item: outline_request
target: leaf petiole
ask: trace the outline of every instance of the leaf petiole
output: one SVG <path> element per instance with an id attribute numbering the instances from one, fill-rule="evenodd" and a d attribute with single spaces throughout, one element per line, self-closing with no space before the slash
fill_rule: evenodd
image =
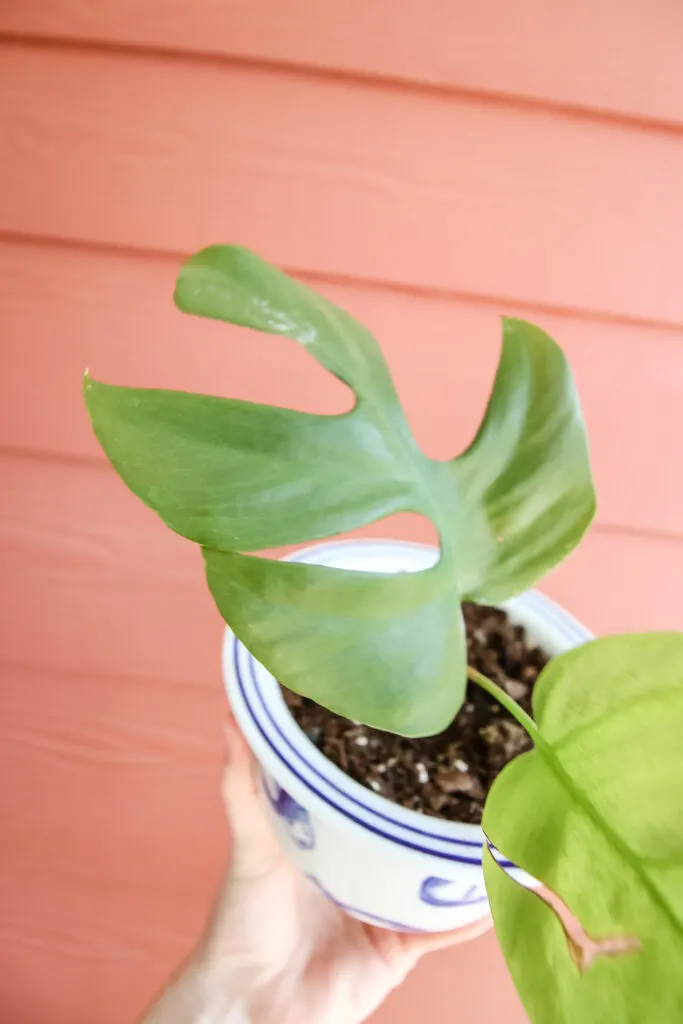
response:
<path id="1" fill-rule="evenodd" d="M 534 741 L 539 735 L 538 727 L 532 718 L 499 686 L 487 677 L 469 665 L 467 671 L 468 678 L 487 692 L 502 706 L 508 711 L 525 730 Z"/>

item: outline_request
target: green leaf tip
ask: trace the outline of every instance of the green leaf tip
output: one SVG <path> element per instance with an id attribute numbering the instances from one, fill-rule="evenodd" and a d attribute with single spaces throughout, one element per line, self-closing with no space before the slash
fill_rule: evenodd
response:
<path id="1" fill-rule="evenodd" d="M 194 313 L 196 300 L 206 301 L 206 295 L 211 289 L 211 282 L 215 280 L 223 283 L 228 278 L 238 276 L 240 264 L 259 261 L 259 257 L 242 247 L 234 245 L 213 245 L 205 248 L 188 258 L 182 266 L 177 278 L 174 293 L 174 303 L 183 312 Z"/>
<path id="2" fill-rule="evenodd" d="M 101 444 L 125 483 L 173 529 L 204 547 L 209 584 L 222 615 L 260 661 L 282 681 L 344 715 L 399 733 L 436 733 L 456 714 L 465 690 L 465 641 L 460 607 L 462 600 L 499 601 L 528 587 L 577 545 L 594 512 L 594 495 L 584 428 L 570 371 L 562 351 L 542 330 L 519 320 L 504 319 L 501 357 L 488 408 L 472 446 L 449 462 L 435 462 L 421 452 L 411 431 L 378 344 L 366 328 L 337 306 L 244 248 L 213 245 L 190 258 L 180 271 L 174 297 L 182 311 L 293 339 L 356 394 L 353 410 L 341 416 L 321 416 L 205 395 L 100 386 L 88 399 L 88 408 Z M 340 535 L 401 511 L 415 511 L 433 521 L 442 540 L 439 564 L 427 572 L 390 577 L 253 558 L 248 553 Z"/>

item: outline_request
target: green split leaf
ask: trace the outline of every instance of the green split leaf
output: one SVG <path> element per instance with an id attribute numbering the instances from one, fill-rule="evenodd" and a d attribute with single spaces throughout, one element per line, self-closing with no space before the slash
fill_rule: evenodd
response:
<path id="1" fill-rule="evenodd" d="M 191 258 L 180 273 L 175 300 L 182 310 L 293 339 L 355 392 L 355 405 L 345 415 L 321 416 L 209 396 L 108 386 L 86 377 L 84 394 L 97 437 L 122 478 L 171 528 L 203 546 L 209 584 L 222 615 L 258 659 L 285 684 L 341 714 L 405 735 L 427 735 L 443 729 L 457 712 L 464 696 L 466 659 L 461 600 L 499 601 L 527 588 L 576 546 L 594 514 L 595 502 L 583 422 L 569 367 L 561 349 L 540 329 L 520 320 L 504 319 L 502 353 L 488 409 L 475 440 L 465 453 L 447 462 L 432 461 L 420 451 L 407 422 L 378 344 L 365 328 L 333 304 L 244 249 L 216 245 Z M 439 564 L 425 572 L 390 576 L 268 560 L 246 553 L 328 537 L 371 523 L 399 511 L 415 511 L 430 519 L 440 534 Z"/>
<path id="2" fill-rule="evenodd" d="M 537 895 L 518 885 L 486 854 L 485 877 L 498 937 L 517 988 L 533 1024 L 604 1024 L 607 1020 L 627 1024 L 678 1024 L 683 1018 L 683 988 L 679 980 L 683 953 L 683 817 L 680 812 L 683 789 L 683 634 L 657 633 L 600 639 L 554 660 L 545 668 L 534 689 L 535 750 L 512 761 L 497 778 L 486 802 L 483 827 L 493 845 L 559 896 L 595 944 L 588 958 L 579 956 L 556 913 Z"/>

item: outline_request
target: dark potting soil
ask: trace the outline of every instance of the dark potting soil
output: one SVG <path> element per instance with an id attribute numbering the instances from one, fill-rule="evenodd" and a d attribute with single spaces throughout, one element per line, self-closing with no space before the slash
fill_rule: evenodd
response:
<path id="1" fill-rule="evenodd" d="M 526 732 L 489 694 L 473 683 L 468 683 L 465 703 L 450 726 L 439 735 L 411 740 L 354 723 L 282 688 L 287 705 L 303 731 L 322 753 L 351 777 L 386 798 L 409 809 L 445 819 L 480 824 L 485 800 L 493 781 L 505 764 L 533 746 Z M 528 713 L 531 709 L 531 694 L 538 675 L 550 658 L 540 649 L 527 643 L 524 627 L 513 625 L 501 609 L 465 603 L 463 607 L 467 633 L 468 663 L 505 689 Z"/>

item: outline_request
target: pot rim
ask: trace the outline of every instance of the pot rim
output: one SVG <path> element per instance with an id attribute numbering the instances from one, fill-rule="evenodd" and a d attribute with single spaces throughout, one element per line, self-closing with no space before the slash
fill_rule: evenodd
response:
<path id="1" fill-rule="evenodd" d="M 473 866 L 481 866 L 481 848 L 486 839 L 480 826 L 430 817 L 403 807 L 372 791 L 350 777 L 330 761 L 306 736 L 287 708 L 277 680 L 254 658 L 243 644 L 226 627 L 223 649 L 223 671 L 230 700 L 239 723 L 258 757 L 278 765 L 295 788 L 303 787 L 308 797 L 315 796 L 317 810 L 344 817 L 374 834 L 408 849 Z M 560 606 L 536 590 L 500 604 L 533 635 L 535 625 L 546 634 L 544 646 L 557 654 L 593 639 L 593 634 Z M 299 550 L 285 560 L 324 564 L 338 564 L 350 555 L 385 556 L 392 553 L 412 560 L 421 570 L 438 558 L 438 548 L 410 541 L 355 539 L 319 543 Z M 497 856 L 502 866 L 513 867 L 507 860 Z"/>

